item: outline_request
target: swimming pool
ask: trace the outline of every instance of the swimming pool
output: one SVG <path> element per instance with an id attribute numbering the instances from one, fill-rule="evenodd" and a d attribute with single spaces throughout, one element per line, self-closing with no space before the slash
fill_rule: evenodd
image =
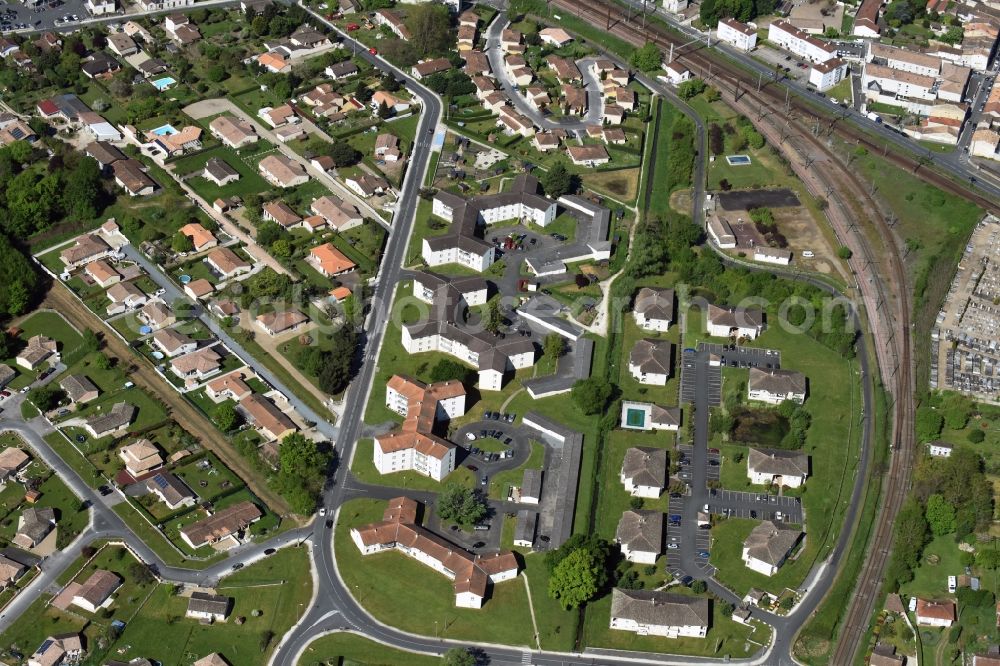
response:
<path id="1" fill-rule="evenodd" d="M 158 91 L 163 91 L 177 83 L 173 77 L 164 77 L 150 82 Z"/>
<path id="2" fill-rule="evenodd" d="M 747 155 L 731 155 L 726 157 L 727 162 L 731 166 L 743 166 L 751 164 L 751 158 Z"/>
<path id="3" fill-rule="evenodd" d="M 150 131 L 157 136 L 163 136 L 176 134 L 179 132 L 173 126 L 169 124 L 164 125 Z"/>

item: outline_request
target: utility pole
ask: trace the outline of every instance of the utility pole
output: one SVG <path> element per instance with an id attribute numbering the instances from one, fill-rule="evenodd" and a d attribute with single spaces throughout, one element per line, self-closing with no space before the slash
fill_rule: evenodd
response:
<path id="1" fill-rule="evenodd" d="M 786 115 L 789 111 L 790 105 L 790 89 L 786 87 L 785 109 Z"/>

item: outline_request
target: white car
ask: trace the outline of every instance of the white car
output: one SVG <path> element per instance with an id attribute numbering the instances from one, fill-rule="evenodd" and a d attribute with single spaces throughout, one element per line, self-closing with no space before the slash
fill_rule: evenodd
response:
<path id="1" fill-rule="evenodd" d="M 471 431 L 466 433 L 466 436 L 467 440 L 472 441 L 476 439 L 476 437 L 475 433 Z"/>
<path id="2" fill-rule="evenodd" d="M 809 250 L 806 250 L 802 252 L 802 256 L 805 258 L 813 258 L 815 255 L 813 251 Z"/>
<path id="3" fill-rule="evenodd" d="M 324 506 L 319 509 L 319 516 L 323 517 L 326 516 L 326 507 Z"/>

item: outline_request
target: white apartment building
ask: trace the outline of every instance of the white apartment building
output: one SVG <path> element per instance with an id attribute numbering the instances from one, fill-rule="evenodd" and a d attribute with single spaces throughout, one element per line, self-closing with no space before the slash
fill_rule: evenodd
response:
<path id="1" fill-rule="evenodd" d="M 710 617 L 708 598 L 675 594 L 653 590 L 626 590 L 615 588 L 613 592 L 610 616 L 610 629 L 630 631 L 640 635 L 650 635 L 670 638 L 687 637 L 706 638 Z"/>
<path id="2" fill-rule="evenodd" d="M 814 86 L 817 90 L 825 91 L 841 82 L 848 74 L 848 64 L 843 60 L 839 58 L 834 58 L 827 61 L 813 64 L 810 70 L 809 83 Z"/>
<path id="3" fill-rule="evenodd" d="M 688 0 L 663 0 L 663 7 L 665 11 L 673 13 L 678 13 L 687 8 L 689 4 Z"/>
<path id="4" fill-rule="evenodd" d="M 815 63 L 825 62 L 837 58 L 837 47 L 831 43 L 817 38 L 801 30 L 784 20 L 772 22 L 768 31 L 768 41 L 783 49 L 788 51 L 800 58 Z"/>
<path id="5" fill-rule="evenodd" d="M 862 85 L 866 95 L 870 99 L 888 98 L 887 101 L 891 102 L 894 96 L 932 101 L 938 97 L 935 91 L 936 77 L 893 69 L 887 66 L 873 63 L 867 63 L 864 68 L 862 76 Z"/>
<path id="6" fill-rule="evenodd" d="M 915 51 L 881 44 L 875 40 L 868 43 L 864 61 L 868 63 L 875 61 L 892 69 L 930 77 L 934 77 L 940 74 L 942 64 L 940 58 Z"/>
<path id="7" fill-rule="evenodd" d="M 801 404 L 804 402 L 806 394 L 806 376 L 796 371 L 779 369 L 766 369 L 751 367 L 749 370 L 748 399 L 776 405 L 788 400 Z"/>
<path id="8" fill-rule="evenodd" d="M 719 21 L 717 28 L 717 37 L 722 41 L 726 42 L 743 51 L 749 51 L 755 48 L 757 41 L 757 35 L 756 30 L 748 25 L 731 18 L 727 18 Z"/>

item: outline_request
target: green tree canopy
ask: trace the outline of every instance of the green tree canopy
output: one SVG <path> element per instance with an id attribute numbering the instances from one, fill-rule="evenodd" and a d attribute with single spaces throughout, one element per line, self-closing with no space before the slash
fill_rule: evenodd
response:
<path id="1" fill-rule="evenodd" d="M 539 175 L 539 181 L 548 197 L 557 198 L 575 190 L 577 186 L 575 177 L 569 172 L 565 164 L 561 161 L 557 161 L 549 170 Z"/>
<path id="2" fill-rule="evenodd" d="M 954 532 L 956 519 L 955 508 L 945 500 L 943 496 L 935 493 L 930 496 L 927 501 L 926 518 L 933 536 L 942 536 Z"/>
<path id="3" fill-rule="evenodd" d="M 607 575 L 604 562 L 598 560 L 590 550 L 581 548 L 573 551 L 562 560 L 553 570 L 549 580 L 548 594 L 566 610 L 575 609 L 595 597 L 605 582 Z"/>
<path id="4" fill-rule="evenodd" d="M 658 70 L 663 62 L 663 54 L 660 48 L 654 42 L 648 41 L 643 46 L 633 51 L 630 57 L 630 64 L 640 70 L 647 72 Z"/>
<path id="5" fill-rule="evenodd" d="M 613 392 L 613 386 L 602 378 L 591 377 L 584 380 L 577 381 L 572 388 L 571 393 L 572 400 L 585 415 L 591 415 L 603 412 Z"/>
<path id="6" fill-rule="evenodd" d="M 478 491 L 461 486 L 455 483 L 448 483 L 438 497 L 437 512 L 441 519 L 467 526 L 478 523 L 487 516 L 488 510 L 484 497 Z"/>

